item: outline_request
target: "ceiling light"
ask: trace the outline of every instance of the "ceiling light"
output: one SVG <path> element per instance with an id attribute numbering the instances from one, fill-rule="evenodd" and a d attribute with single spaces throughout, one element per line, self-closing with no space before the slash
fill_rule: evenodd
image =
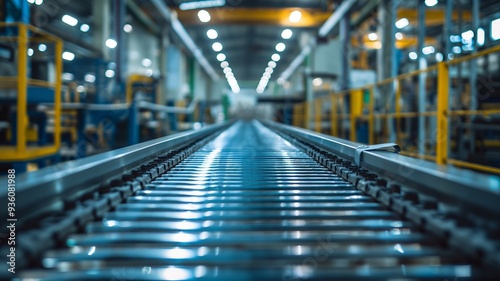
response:
<path id="1" fill-rule="evenodd" d="M 115 71 L 110 69 L 109 69 L 105 72 L 105 76 L 108 78 L 113 78 L 115 75 Z"/>
<path id="2" fill-rule="evenodd" d="M 282 85 L 286 82 L 285 79 L 281 78 L 280 77 L 277 81 L 279 85 Z"/>
<path id="3" fill-rule="evenodd" d="M 213 29 L 209 29 L 207 32 L 207 37 L 210 39 L 215 39 L 219 36 L 218 35 L 217 31 Z"/>
<path id="4" fill-rule="evenodd" d="M 80 26 L 80 30 L 83 32 L 88 32 L 90 30 L 90 26 L 87 24 L 83 24 Z"/>
<path id="5" fill-rule="evenodd" d="M 278 54 L 273 54 L 271 58 L 272 60 L 276 62 L 280 60 L 280 55 Z"/>
<path id="6" fill-rule="evenodd" d="M 282 31 L 281 36 L 284 39 L 289 39 L 291 38 L 293 34 L 292 30 L 288 29 L 286 29 Z"/>
<path id="7" fill-rule="evenodd" d="M 149 67 L 153 66 L 152 65 L 152 61 L 150 59 L 146 58 L 144 58 L 141 63 L 142 63 L 143 66 L 148 68 Z"/>
<path id="8" fill-rule="evenodd" d="M 417 53 L 415 52 L 410 52 L 409 54 L 409 58 L 412 60 L 416 60 L 418 57 Z"/>
<path id="9" fill-rule="evenodd" d="M 458 54 L 460 54 L 462 51 L 461 47 L 457 46 L 455 46 L 452 48 L 452 52 Z"/>
<path id="10" fill-rule="evenodd" d="M 318 77 L 316 79 L 315 77 L 312 81 L 312 84 L 316 87 L 318 87 L 322 85 L 323 83 L 323 82 L 322 78 Z"/>
<path id="11" fill-rule="evenodd" d="M 257 88 L 257 90 L 256 90 L 258 94 L 262 94 L 263 93 L 263 89 L 261 88 Z"/>
<path id="12" fill-rule="evenodd" d="M 272 61 L 271 60 L 268 64 L 269 67 L 274 68 L 277 66 L 276 62 Z"/>
<path id="13" fill-rule="evenodd" d="M 74 74 L 66 72 L 64 73 L 62 73 L 62 79 L 66 81 L 72 81 L 74 78 Z"/>
<path id="14" fill-rule="evenodd" d="M 395 34 L 395 38 L 398 40 L 402 40 L 403 38 L 403 34 L 400 32 L 398 32 Z"/>
<path id="15" fill-rule="evenodd" d="M 298 23 L 301 19 L 302 15 L 303 14 L 299 11 L 296 10 L 292 12 L 289 17 L 290 22 L 294 23 Z"/>
<path id="16" fill-rule="evenodd" d="M 369 33 L 368 35 L 368 39 L 372 41 L 374 41 L 378 39 L 378 37 L 377 33 L 371 32 L 373 33 Z"/>
<path id="17" fill-rule="evenodd" d="M 74 60 L 75 56 L 73 53 L 69 52 L 63 52 L 62 57 L 65 60 L 71 61 Z"/>
<path id="18" fill-rule="evenodd" d="M 223 47 L 221 43 L 217 42 L 216 42 L 212 44 L 212 47 L 214 51 L 219 52 L 223 49 Z"/>
<path id="19" fill-rule="evenodd" d="M 431 54 L 435 52 L 435 48 L 432 46 L 427 46 L 422 49 L 422 53 L 425 55 L 427 55 Z"/>
<path id="20" fill-rule="evenodd" d="M 483 28 L 479 28 L 477 31 L 477 42 L 479 46 L 483 46 L 485 42 L 485 30 Z"/>
<path id="21" fill-rule="evenodd" d="M 34 54 L 34 50 L 31 48 L 30 47 L 27 51 L 28 56 L 32 56 Z"/>
<path id="22" fill-rule="evenodd" d="M 438 2 L 437 0 L 425 0 L 425 4 L 430 7 L 434 6 L 439 3 Z"/>
<path id="23" fill-rule="evenodd" d="M 38 46 L 38 50 L 41 52 L 45 52 L 47 50 L 47 46 L 45 44 L 41 44 Z"/>
<path id="24" fill-rule="evenodd" d="M 199 1 L 185 2 L 180 4 L 179 7 L 180 10 L 192 10 L 206 8 L 220 7 L 225 5 L 227 1 L 223 0 L 210 0 L 206 1 Z"/>
<path id="25" fill-rule="evenodd" d="M 402 18 L 397 21 L 396 20 L 395 26 L 399 29 L 401 29 L 409 25 L 409 20 L 406 18 Z"/>
<path id="26" fill-rule="evenodd" d="M 461 35 L 463 40 L 470 41 L 474 36 L 474 32 L 471 30 L 470 30 L 463 32 Z"/>
<path id="27" fill-rule="evenodd" d="M 27 0 L 28 3 L 33 4 L 35 3 L 35 0 Z"/>
<path id="28" fill-rule="evenodd" d="M 80 93 L 84 91 L 84 89 L 85 89 L 83 85 L 78 85 L 76 89 L 78 93 L 79 92 Z"/>
<path id="29" fill-rule="evenodd" d="M 133 28 L 131 24 L 125 24 L 123 28 L 123 30 L 127 33 L 128 33 L 132 32 Z"/>
<path id="30" fill-rule="evenodd" d="M 108 48 L 113 49 L 117 47 L 117 41 L 113 39 L 107 39 L 105 43 L 105 44 Z"/>
<path id="31" fill-rule="evenodd" d="M 235 77 L 234 74 L 235 73 L 229 72 L 225 74 L 226 79 L 230 79 Z"/>
<path id="32" fill-rule="evenodd" d="M 265 72 L 272 74 L 273 72 L 273 68 L 269 67 L 268 66 L 265 70 Z"/>
<path id="33" fill-rule="evenodd" d="M 217 58 L 217 60 L 222 62 L 223 61 L 226 59 L 226 55 L 222 53 L 219 53 L 216 58 Z"/>
<path id="34" fill-rule="evenodd" d="M 211 20 L 211 17 L 209 13 L 205 10 L 201 10 L 198 12 L 198 16 L 201 22 L 207 23 L 208 22 Z"/>
<path id="35" fill-rule="evenodd" d="M 437 62 L 439 62 L 443 61 L 444 56 L 443 55 L 442 53 L 436 53 L 435 58 Z"/>
<path id="36" fill-rule="evenodd" d="M 493 40 L 497 40 L 500 39 L 500 18 L 496 19 L 491 22 L 491 37 Z"/>
<path id="37" fill-rule="evenodd" d="M 229 66 L 229 63 L 227 61 L 223 61 L 224 62 L 221 62 L 220 66 L 222 67 L 220 68 L 225 68 Z"/>
<path id="38" fill-rule="evenodd" d="M 67 24 L 71 26 L 76 26 L 78 24 L 78 20 L 75 18 L 69 15 L 65 15 L 62 17 L 62 21 Z"/>
<path id="39" fill-rule="evenodd" d="M 229 67 L 227 67 L 223 69 L 223 72 L 226 74 L 232 72 L 232 69 Z"/>
<path id="40" fill-rule="evenodd" d="M 270 73 L 266 72 L 265 72 L 262 77 L 264 77 L 268 79 L 270 79 L 271 75 Z"/>
<path id="41" fill-rule="evenodd" d="M 36 5 L 40 5 L 43 4 L 43 0 L 36 0 L 35 3 Z"/>
<path id="42" fill-rule="evenodd" d="M 91 74 L 87 74 L 84 76 L 84 80 L 87 82 L 91 83 L 95 82 L 96 78 L 95 75 Z"/>
<path id="43" fill-rule="evenodd" d="M 277 44 L 275 48 L 277 50 L 275 51 L 282 52 L 285 50 L 286 46 L 285 44 L 280 42 L 280 43 Z"/>

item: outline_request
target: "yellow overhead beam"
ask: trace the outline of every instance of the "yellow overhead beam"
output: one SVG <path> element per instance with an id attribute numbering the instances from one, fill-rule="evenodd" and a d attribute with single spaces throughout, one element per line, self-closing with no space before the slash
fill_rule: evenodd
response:
<path id="1" fill-rule="evenodd" d="M 417 43 L 417 38 L 415 37 L 409 37 L 405 36 L 404 38 L 400 40 L 396 40 L 396 48 L 401 49 L 405 49 L 416 45 Z M 368 39 L 369 38 L 364 37 L 362 45 L 368 49 L 378 49 L 382 46 L 380 41 L 378 40 L 373 41 Z M 426 37 L 425 40 L 425 45 L 431 45 L 435 46 L 437 44 L 437 40 L 434 38 L 430 37 Z M 356 47 L 360 45 L 358 39 L 353 37 L 351 40 L 351 44 Z"/>
<path id="2" fill-rule="evenodd" d="M 211 16 L 210 24 L 241 24 L 264 25 L 272 25 L 296 27 L 317 27 L 321 25 L 331 16 L 333 11 L 327 11 L 312 9 L 290 8 L 217 8 L 208 10 Z M 183 24 L 192 25 L 205 24 L 200 21 L 197 15 L 198 10 L 190 10 L 184 11 L 180 10 L 176 10 L 178 18 Z M 301 20 L 297 23 L 290 22 L 289 19 L 290 14 L 296 10 L 300 11 L 303 14 Z"/>
<path id="3" fill-rule="evenodd" d="M 426 12 L 425 19 L 426 25 L 437 25 L 444 24 L 445 14 L 445 9 L 427 9 Z M 398 9 L 397 14 L 397 19 L 407 18 L 411 24 L 416 24 L 418 21 L 418 11 L 415 9 L 411 9 L 401 8 L 403 9 Z M 471 21 L 472 16 L 470 11 L 462 11 L 462 21 Z M 459 13 L 455 10 L 452 15 L 452 20 L 459 20 Z"/>

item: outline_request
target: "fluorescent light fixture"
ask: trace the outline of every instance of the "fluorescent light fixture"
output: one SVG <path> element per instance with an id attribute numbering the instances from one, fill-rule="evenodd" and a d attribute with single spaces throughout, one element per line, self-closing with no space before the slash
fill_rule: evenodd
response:
<path id="1" fill-rule="evenodd" d="M 201 22 L 207 23 L 208 22 L 211 20 L 211 17 L 209 13 L 205 10 L 201 10 L 198 12 L 198 16 Z"/>
<path id="2" fill-rule="evenodd" d="M 108 78 L 113 78 L 115 75 L 115 71 L 110 69 L 108 69 L 107 71 L 106 69 L 105 76 Z"/>
<path id="3" fill-rule="evenodd" d="M 225 74 L 226 79 L 230 79 L 235 77 L 234 74 L 235 73 L 229 72 Z"/>
<path id="4" fill-rule="evenodd" d="M 38 49 L 40 52 L 45 52 L 47 50 L 47 46 L 44 44 L 39 44 Z"/>
<path id="5" fill-rule="evenodd" d="M 431 54 L 435 52 L 435 48 L 432 46 L 427 46 L 422 49 L 422 53 L 425 55 L 427 55 Z"/>
<path id="6" fill-rule="evenodd" d="M 409 25 L 409 20 L 406 18 L 402 18 L 397 21 L 396 20 L 395 26 L 399 29 L 401 29 Z"/>
<path id="7" fill-rule="evenodd" d="M 224 62 L 221 62 L 220 66 L 222 67 L 220 68 L 225 68 L 229 66 L 229 63 L 227 61 L 223 61 Z"/>
<path id="8" fill-rule="evenodd" d="M 123 28 L 123 30 L 127 33 L 128 33 L 132 32 L 133 28 L 134 27 L 130 24 L 125 24 Z"/>
<path id="9" fill-rule="evenodd" d="M 456 54 L 460 54 L 462 51 L 461 47 L 457 46 L 455 46 L 452 48 L 452 52 Z"/>
<path id="10" fill-rule="evenodd" d="M 286 39 L 290 39 L 291 38 L 293 34 L 292 30 L 288 29 L 286 29 L 282 31 L 281 36 L 282 38 L 286 40 Z"/>
<path id="11" fill-rule="evenodd" d="M 378 37 L 377 33 L 371 32 L 373 33 L 369 33 L 368 35 L 368 39 L 372 41 L 374 41 L 378 39 Z"/>
<path id="12" fill-rule="evenodd" d="M 436 0 L 425 0 L 425 4 L 429 7 L 432 7 L 438 4 L 438 1 Z"/>
<path id="13" fill-rule="evenodd" d="M 216 30 L 214 29 L 209 29 L 207 32 L 207 37 L 210 39 L 216 39 L 218 36 L 218 34 Z"/>
<path id="14" fill-rule="evenodd" d="M 36 0 L 35 3 L 36 5 L 40 5 L 43 4 L 44 1 L 42 0 Z"/>
<path id="15" fill-rule="evenodd" d="M 64 52 L 63 51 L 62 58 L 65 60 L 71 61 L 74 60 L 75 56 L 75 54 L 70 52 L 66 52 L 68 51 Z"/>
<path id="16" fill-rule="evenodd" d="M 264 77 L 268 79 L 270 79 L 271 75 L 270 73 L 265 72 L 262 77 Z"/>
<path id="17" fill-rule="evenodd" d="M 35 3 L 35 0 L 27 0 L 28 3 L 33 4 Z"/>
<path id="18" fill-rule="evenodd" d="M 80 26 L 80 30 L 83 32 L 88 32 L 90 30 L 90 26 L 87 24 L 83 24 Z"/>
<path id="19" fill-rule="evenodd" d="M 400 32 L 398 32 L 395 34 L 395 38 L 398 40 L 402 40 L 403 38 L 403 34 Z"/>
<path id="20" fill-rule="evenodd" d="M 272 74 L 273 72 L 273 68 L 269 67 L 268 66 L 265 70 L 266 73 Z"/>
<path id="21" fill-rule="evenodd" d="M 226 55 L 222 53 L 219 53 L 216 58 L 217 58 L 217 60 L 221 62 L 225 60 L 226 59 Z"/>
<path id="22" fill-rule="evenodd" d="M 257 88 L 256 91 L 258 94 L 262 94 L 263 93 L 263 89 L 261 88 Z"/>
<path id="23" fill-rule="evenodd" d="M 91 74 L 86 74 L 84 77 L 84 79 L 85 81 L 90 83 L 94 83 L 96 79 L 95 75 Z"/>
<path id="24" fill-rule="evenodd" d="M 455 43 L 461 42 L 461 37 L 458 35 L 451 35 L 450 38 L 450 42 Z"/>
<path id="25" fill-rule="evenodd" d="M 272 60 L 276 62 L 280 60 L 280 55 L 278 54 L 273 54 L 271 58 Z"/>
<path id="26" fill-rule="evenodd" d="M 285 44 L 280 42 L 280 43 L 277 44 L 275 48 L 277 50 L 275 51 L 282 52 L 285 50 L 286 46 Z"/>
<path id="27" fill-rule="evenodd" d="M 206 1 L 199 1 L 185 2 L 180 4 L 179 7 L 180 10 L 192 10 L 206 8 L 220 7 L 225 5 L 227 1 L 223 0 L 210 0 Z"/>
<path id="28" fill-rule="evenodd" d="M 212 44 L 212 49 L 217 52 L 220 52 L 223 48 L 222 44 L 218 42 L 216 42 Z"/>
<path id="29" fill-rule="evenodd" d="M 297 23 L 301 20 L 302 14 L 300 11 L 296 10 L 292 12 L 289 17 L 289 21 L 293 23 Z"/>
<path id="30" fill-rule="evenodd" d="M 223 69 L 223 71 L 225 74 L 233 72 L 231 71 L 233 70 L 229 67 L 227 67 Z"/>
<path id="31" fill-rule="evenodd" d="M 269 67 L 274 68 L 277 66 L 276 62 L 272 61 L 271 60 L 268 64 Z"/>
<path id="32" fill-rule="evenodd" d="M 66 73 L 62 73 L 62 79 L 65 81 L 70 81 L 74 80 L 74 74 L 65 72 Z"/>
<path id="33" fill-rule="evenodd" d="M 75 18 L 69 15 L 65 15 L 62 17 L 62 21 L 67 24 L 71 26 L 76 26 L 78 24 L 78 20 Z"/>
<path id="34" fill-rule="evenodd" d="M 418 57 L 417 53 L 415 52 L 410 52 L 409 54 L 409 58 L 412 60 L 416 60 Z"/>
<path id="35" fill-rule="evenodd" d="M 108 48 L 113 49 L 117 47 L 117 41 L 113 39 L 107 39 L 105 43 L 105 44 Z"/>
<path id="36" fill-rule="evenodd" d="M 147 67 L 151 67 L 152 63 L 151 59 L 145 58 L 144 58 L 141 63 L 142 63 L 143 66 L 149 68 Z"/>
<path id="37" fill-rule="evenodd" d="M 477 43 L 479 46 L 483 46 L 485 42 L 485 30 L 483 28 L 479 28 L 477 31 Z"/>
<path id="38" fill-rule="evenodd" d="M 497 40 L 500 39 L 500 18 L 496 19 L 491 22 L 491 37 L 493 40 Z"/>

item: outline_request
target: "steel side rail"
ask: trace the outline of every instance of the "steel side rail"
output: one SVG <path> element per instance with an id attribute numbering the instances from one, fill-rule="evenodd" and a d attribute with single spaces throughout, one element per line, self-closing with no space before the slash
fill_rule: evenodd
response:
<path id="1" fill-rule="evenodd" d="M 192 144 L 226 128 L 230 126 L 233 122 L 227 122 L 210 126 L 199 130 L 179 133 L 111 151 L 77 160 L 62 163 L 32 172 L 16 175 L 16 217 L 24 219 L 50 207 L 60 207 L 72 195 L 94 188 L 111 180 L 120 177 L 138 166 L 172 150 L 177 149 L 185 145 Z M 0 193 L 0 202 L 5 203 L 1 206 L 7 206 L 7 188 L 1 188 Z M 1 212 L 1 218 L 4 222 L 7 218 L 7 212 Z M 1 177 L 0 182 L 7 183 L 7 177 Z"/>
<path id="2" fill-rule="evenodd" d="M 492 175 L 483 174 L 450 166 L 438 165 L 432 162 L 410 157 L 387 151 L 364 151 L 359 166 L 410 187 L 424 192 L 444 202 L 461 205 L 465 210 L 478 212 L 481 216 L 500 217 L 500 177 Z M 356 150 L 361 144 L 313 132 L 303 129 L 266 121 L 263 123 L 273 129 L 327 151 L 333 153 L 346 160 L 353 162 Z"/>

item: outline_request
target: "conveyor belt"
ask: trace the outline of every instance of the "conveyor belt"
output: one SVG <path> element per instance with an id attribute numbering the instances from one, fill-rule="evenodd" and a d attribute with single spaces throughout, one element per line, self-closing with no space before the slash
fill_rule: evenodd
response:
<path id="1" fill-rule="evenodd" d="M 486 268 L 449 247 L 440 238 L 422 231 L 415 223 L 407 220 L 313 159 L 303 150 L 256 121 L 239 121 L 174 167 L 154 179 L 103 216 L 101 220 L 85 223 L 79 233 L 69 235 L 65 240 L 65 244 L 43 253 L 40 264 L 35 264 L 16 275 L 19 280 L 359 280 L 482 280 L 492 276 Z"/>

